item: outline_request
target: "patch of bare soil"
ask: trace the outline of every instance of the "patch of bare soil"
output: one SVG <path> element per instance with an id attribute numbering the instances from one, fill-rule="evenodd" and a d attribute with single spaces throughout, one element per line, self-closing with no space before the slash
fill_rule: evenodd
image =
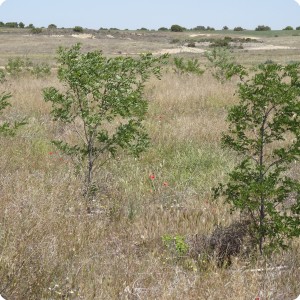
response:
<path id="1" fill-rule="evenodd" d="M 246 50 L 279 50 L 292 49 L 296 49 L 295 47 L 283 46 L 279 46 L 264 44 L 250 43 L 246 43 L 248 44 L 243 44 L 243 48 Z"/>
<path id="2" fill-rule="evenodd" d="M 212 35 L 210 34 L 192 34 L 188 36 L 193 37 L 202 36 L 209 37 Z"/>
<path id="3" fill-rule="evenodd" d="M 196 48 L 190 47 L 181 46 L 181 47 L 167 49 L 163 49 L 159 51 L 153 53 L 153 54 L 157 54 L 159 55 L 168 53 L 170 54 L 187 53 L 202 53 L 206 51 L 203 49 Z"/>
<path id="4" fill-rule="evenodd" d="M 95 37 L 94 35 L 90 34 L 72 34 L 72 37 L 76 38 L 85 39 L 94 39 Z"/>

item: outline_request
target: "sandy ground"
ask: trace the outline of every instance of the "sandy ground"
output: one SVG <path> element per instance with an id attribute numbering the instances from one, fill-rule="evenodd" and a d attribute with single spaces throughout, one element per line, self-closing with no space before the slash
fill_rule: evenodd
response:
<path id="1" fill-rule="evenodd" d="M 167 49 L 163 49 L 159 51 L 152 53 L 155 54 L 164 54 L 169 53 L 169 54 L 186 53 L 202 53 L 206 51 L 207 50 L 197 48 L 189 47 L 182 46 L 182 47 Z"/>
<path id="2" fill-rule="evenodd" d="M 95 37 L 94 35 L 90 34 L 72 34 L 72 37 L 76 38 L 85 39 L 94 39 Z"/>
<path id="3" fill-rule="evenodd" d="M 210 34 L 192 34 L 188 36 L 192 37 L 203 36 L 209 37 L 212 35 Z"/>
<path id="4" fill-rule="evenodd" d="M 292 49 L 296 49 L 295 47 L 283 46 L 279 46 L 264 44 L 265 45 L 259 44 L 244 44 L 243 46 L 245 50 L 279 50 Z"/>

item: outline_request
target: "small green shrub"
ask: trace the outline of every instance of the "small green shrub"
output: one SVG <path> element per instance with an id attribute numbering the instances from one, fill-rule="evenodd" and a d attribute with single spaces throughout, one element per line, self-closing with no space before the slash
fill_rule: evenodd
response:
<path id="1" fill-rule="evenodd" d="M 38 34 L 42 33 L 43 29 L 42 31 L 42 28 L 32 28 L 31 31 L 32 34 Z"/>
<path id="2" fill-rule="evenodd" d="M 57 26 L 54 24 L 49 24 L 48 27 L 48 29 L 57 29 Z"/>
<path id="3" fill-rule="evenodd" d="M 73 29 L 74 32 L 82 33 L 83 32 L 83 28 L 80 26 L 75 26 Z"/>
<path id="4" fill-rule="evenodd" d="M 6 78 L 4 77 L 6 77 L 5 72 L 4 70 L 0 69 L 0 83 L 1 83 L 5 82 Z"/>
<path id="5" fill-rule="evenodd" d="M 25 125 L 27 123 L 23 120 L 19 122 L 14 122 L 12 125 L 10 122 L 1 120 L 0 123 L 0 134 L 6 136 L 14 136 L 16 132 L 17 129 L 21 126 Z M 11 105 L 8 100 L 13 96 L 11 94 L 6 92 L 2 92 L 0 95 L 0 117 L 3 113 L 3 109 L 4 110 L 10 106 L 12 106 Z"/>
<path id="6" fill-rule="evenodd" d="M 187 45 L 187 47 L 196 47 L 196 46 L 195 42 L 189 42 Z"/>
<path id="7" fill-rule="evenodd" d="M 255 30 L 256 31 L 269 31 L 272 29 L 268 26 L 262 25 L 260 25 L 256 27 Z"/>
<path id="8" fill-rule="evenodd" d="M 169 29 L 165 27 L 161 27 L 157 30 L 160 31 L 168 31 Z"/>
<path id="9" fill-rule="evenodd" d="M 32 62 L 27 58 L 24 59 L 20 57 L 15 57 L 17 58 L 9 58 L 8 61 L 7 65 L 5 67 L 7 73 L 14 77 L 20 76 L 23 73 L 29 70 L 32 66 Z"/>
<path id="10" fill-rule="evenodd" d="M 51 67 L 46 63 L 40 63 L 42 64 L 37 64 L 33 65 L 32 69 L 31 70 L 31 74 L 35 76 L 36 78 L 40 78 L 48 76 L 51 74 Z"/>
<path id="11" fill-rule="evenodd" d="M 205 31 L 206 30 L 205 26 L 197 26 L 191 29 L 194 31 Z"/>
<path id="12" fill-rule="evenodd" d="M 181 74 L 188 73 L 193 73 L 198 75 L 202 75 L 204 72 L 205 71 L 200 68 L 200 64 L 198 60 L 199 59 L 189 59 L 185 60 L 181 57 L 174 57 L 175 70 L 174 68 L 175 73 Z"/>
<path id="13" fill-rule="evenodd" d="M 243 31 L 245 30 L 241 27 L 236 27 L 235 26 L 234 31 Z"/>
<path id="14" fill-rule="evenodd" d="M 242 79 L 247 73 L 244 67 L 236 63 L 235 62 L 233 57 L 228 50 L 229 49 L 221 48 L 217 48 L 215 47 L 212 51 L 208 51 L 204 54 L 207 59 L 209 60 L 210 64 L 209 68 L 212 70 L 212 75 L 218 80 L 222 83 L 223 83 L 228 80 L 229 80 L 235 75 L 239 76 Z"/>
<path id="15" fill-rule="evenodd" d="M 180 235 L 173 236 L 169 235 L 166 235 L 162 236 L 162 241 L 164 245 L 172 254 L 178 258 L 179 258 L 186 255 L 187 254 L 189 249 L 189 245 L 186 242 L 184 237 Z"/>
<path id="16" fill-rule="evenodd" d="M 186 29 L 185 28 L 179 25 L 172 25 L 170 29 L 172 32 L 182 32 Z"/>
<path id="17" fill-rule="evenodd" d="M 291 26 L 288 26 L 282 29 L 283 30 L 293 30 L 295 29 Z"/>
<path id="18" fill-rule="evenodd" d="M 169 42 L 172 44 L 176 44 L 180 43 L 180 39 L 179 39 L 175 38 L 177 39 L 173 39 Z"/>
<path id="19" fill-rule="evenodd" d="M 229 47 L 229 43 L 231 40 L 225 38 L 223 39 L 218 39 L 214 40 L 214 42 L 210 44 L 209 48 L 210 47 Z"/>

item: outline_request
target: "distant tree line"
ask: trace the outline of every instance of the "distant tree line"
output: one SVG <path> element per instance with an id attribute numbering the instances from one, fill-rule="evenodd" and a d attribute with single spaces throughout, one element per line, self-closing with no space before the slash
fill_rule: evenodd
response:
<path id="1" fill-rule="evenodd" d="M 170 27 L 171 28 L 163 27 L 158 28 L 158 31 L 169 31 L 173 32 L 194 31 L 214 31 L 215 29 L 214 27 L 199 25 L 189 29 L 183 26 L 176 24 L 175 24 Z M 30 24 L 26 26 L 23 22 L 9 22 L 3 23 L 5 22 L 0 21 L 0 29 L 1 27 L 10 28 L 24 28 L 35 29 L 35 28 L 39 30 L 41 28 L 37 28 L 32 24 Z M 262 25 L 258 25 L 255 29 L 255 31 L 270 31 L 271 27 L 270 26 Z M 294 28 L 294 27 L 290 26 L 287 26 L 281 30 L 300 30 L 300 26 Z M 79 26 L 76 26 L 72 29 L 76 32 L 83 32 L 83 27 Z M 236 31 L 242 31 L 247 30 L 240 26 L 238 26 L 231 29 L 231 30 Z M 121 30 L 117 28 L 105 28 L 101 27 L 99 30 Z M 57 26 L 54 24 L 50 24 L 49 26 L 48 24 L 48 29 L 57 29 Z M 154 29 L 150 30 L 144 27 L 140 27 L 142 28 L 136 30 L 143 31 L 155 31 Z M 223 26 L 222 30 L 230 30 L 228 26 L 224 25 L 226 26 Z"/>

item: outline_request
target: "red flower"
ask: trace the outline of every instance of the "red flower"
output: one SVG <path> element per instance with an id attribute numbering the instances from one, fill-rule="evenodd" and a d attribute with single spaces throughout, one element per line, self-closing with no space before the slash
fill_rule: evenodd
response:
<path id="1" fill-rule="evenodd" d="M 153 174 L 152 174 L 148 177 L 152 180 L 156 179 L 155 178 L 155 175 Z"/>
<path id="2" fill-rule="evenodd" d="M 49 152 L 49 155 L 53 155 L 53 152 Z"/>
<path id="3" fill-rule="evenodd" d="M 167 187 L 169 185 L 168 182 L 163 182 L 163 186 Z"/>

